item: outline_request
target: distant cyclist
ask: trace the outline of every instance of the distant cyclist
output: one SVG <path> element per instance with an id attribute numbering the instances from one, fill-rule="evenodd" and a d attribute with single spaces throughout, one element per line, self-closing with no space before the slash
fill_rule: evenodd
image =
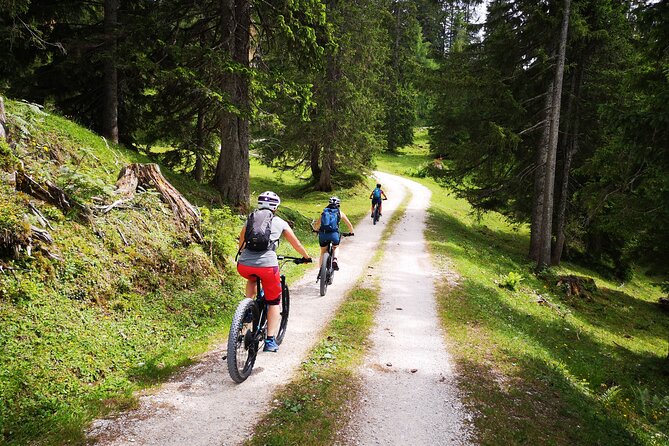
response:
<path id="1" fill-rule="evenodd" d="M 388 199 L 384 192 L 381 188 L 381 184 L 376 184 L 376 188 L 372 192 L 370 195 L 370 199 L 372 200 L 371 205 L 371 217 L 373 218 L 374 205 L 378 203 L 379 205 L 379 215 L 382 215 L 382 199 Z"/>
<path id="2" fill-rule="evenodd" d="M 274 215 L 280 203 L 279 195 L 271 191 L 266 191 L 258 196 L 258 208 L 250 214 L 240 234 L 239 241 L 239 257 L 237 267 L 239 274 L 247 279 L 246 290 L 246 296 L 253 299 L 256 294 L 256 280 L 260 277 L 268 306 L 267 319 L 268 323 L 267 336 L 263 351 L 278 352 L 278 346 L 275 339 L 280 323 L 280 304 L 282 292 L 278 260 L 276 252 L 282 234 L 294 249 L 306 259 L 310 259 L 310 256 L 298 239 L 286 221 Z"/>
<path id="3" fill-rule="evenodd" d="M 331 240 L 333 246 L 333 269 L 338 270 L 337 250 L 340 243 L 340 238 L 339 224 L 342 219 L 345 222 L 351 233 L 354 231 L 353 226 L 348 218 L 340 208 L 340 199 L 334 196 L 329 199 L 327 207 L 323 211 L 320 220 L 316 221 L 313 228 L 319 232 L 319 244 L 321 248 L 321 252 L 319 265 L 322 263 L 323 255 L 327 250 L 328 245 Z"/>

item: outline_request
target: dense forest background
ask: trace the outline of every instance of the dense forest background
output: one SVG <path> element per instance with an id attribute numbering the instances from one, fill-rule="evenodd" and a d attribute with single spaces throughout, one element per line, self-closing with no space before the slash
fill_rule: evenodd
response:
<path id="1" fill-rule="evenodd" d="M 663 276 L 669 263 L 669 84 L 669 2 L 598 0 L 496 0 L 491 2 L 446 0 L 314 0 L 263 2 L 251 0 L 193 1 L 186 0 L 142 1 L 17 0 L 0 2 L 0 94 L 51 107 L 106 136 L 216 187 L 225 201 L 241 208 L 249 203 L 249 155 L 254 152 L 266 163 L 280 169 L 303 169 L 305 181 L 324 192 L 373 165 L 374 153 L 397 150 L 412 141 L 415 126 L 428 126 L 435 160 L 418 174 L 434 176 L 481 211 L 498 211 L 517 224 L 531 224 L 530 255 L 540 268 L 568 258 L 598 266 L 607 274 L 626 280 L 637 264 Z"/>

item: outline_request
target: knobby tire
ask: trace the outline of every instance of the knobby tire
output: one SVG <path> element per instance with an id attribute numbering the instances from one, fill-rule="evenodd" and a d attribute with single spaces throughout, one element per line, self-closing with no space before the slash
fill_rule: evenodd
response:
<path id="1" fill-rule="evenodd" d="M 329 271 L 330 255 L 327 251 L 323 256 L 320 272 L 320 295 L 325 296 L 329 280 Z"/>
<path id="2" fill-rule="evenodd" d="M 281 311 L 281 320 L 278 332 L 275 339 L 277 344 L 281 344 L 287 330 L 289 311 L 290 299 L 288 286 L 284 283 L 282 288 Z"/>
<path id="3" fill-rule="evenodd" d="M 376 225 L 379 219 L 379 214 L 380 214 L 379 210 L 379 206 L 377 203 L 374 208 L 373 217 L 373 224 Z"/>
<path id="4" fill-rule="evenodd" d="M 240 383 L 247 379 L 251 373 L 255 362 L 258 351 L 259 343 L 254 337 L 259 325 L 260 313 L 257 303 L 252 299 L 246 298 L 241 301 L 236 310 L 231 325 L 228 339 L 227 354 L 227 360 L 228 370 L 231 377 L 236 383 Z M 245 321 L 245 317 L 249 311 L 252 317 L 246 319 L 250 323 Z"/>

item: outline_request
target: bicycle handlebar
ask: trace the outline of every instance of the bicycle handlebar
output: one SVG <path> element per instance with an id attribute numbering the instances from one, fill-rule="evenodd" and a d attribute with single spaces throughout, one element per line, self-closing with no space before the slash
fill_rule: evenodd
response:
<path id="1" fill-rule="evenodd" d="M 340 233 L 341 236 L 346 237 L 352 236 L 356 235 L 352 232 L 348 233 Z M 315 233 L 319 233 L 319 231 L 315 230 L 312 229 L 312 232 Z"/>
<path id="2" fill-rule="evenodd" d="M 278 260 L 289 260 L 296 264 L 301 264 L 312 263 L 313 260 L 310 258 L 297 257 L 289 256 L 277 256 Z"/>

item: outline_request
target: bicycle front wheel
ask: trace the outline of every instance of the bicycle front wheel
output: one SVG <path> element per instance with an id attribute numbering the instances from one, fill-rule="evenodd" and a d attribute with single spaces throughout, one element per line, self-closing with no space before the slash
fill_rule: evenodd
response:
<path id="1" fill-rule="evenodd" d="M 330 254 L 326 252 L 323 256 L 320 272 L 320 295 L 325 296 L 330 278 L 328 273 L 330 260 Z"/>
<path id="2" fill-rule="evenodd" d="M 276 340 L 277 344 L 281 344 L 287 330 L 290 303 L 289 290 L 284 280 L 282 283 L 281 316 L 281 320 L 278 332 L 276 336 Z"/>
<path id="3" fill-rule="evenodd" d="M 227 348 L 227 360 L 228 370 L 231 377 L 236 383 L 241 383 L 251 374 L 257 355 L 259 343 L 256 334 L 259 325 L 260 313 L 257 303 L 253 299 L 245 298 L 238 306 L 234 315 L 230 329 Z"/>

